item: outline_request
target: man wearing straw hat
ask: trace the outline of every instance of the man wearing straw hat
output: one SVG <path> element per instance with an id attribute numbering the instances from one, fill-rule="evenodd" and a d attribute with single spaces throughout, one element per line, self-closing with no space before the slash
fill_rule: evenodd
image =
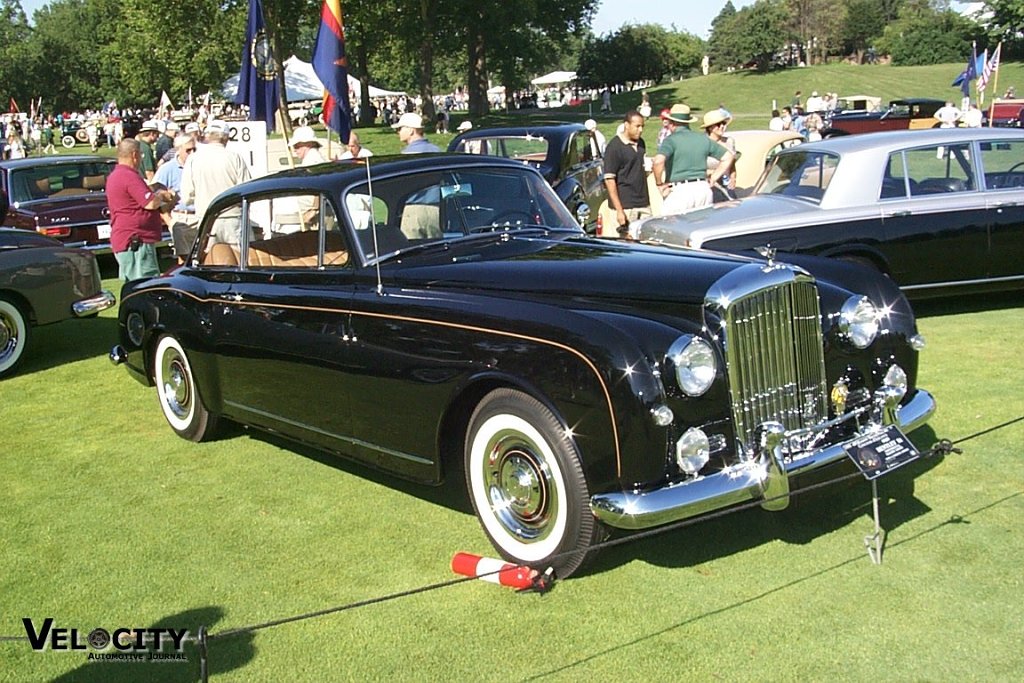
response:
<path id="1" fill-rule="evenodd" d="M 711 204 L 712 200 L 711 184 L 716 183 L 732 164 L 734 156 L 729 150 L 702 134 L 691 131 L 688 125 L 696 120 L 691 115 L 690 108 L 684 104 L 675 104 L 671 109 L 667 117 L 674 130 L 659 147 L 653 162 L 653 177 L 663 198 L 662 215 L 680 214 Z M 713 157 L 721 162 L 709 177 L 707 173 L 707 157 Z"/>

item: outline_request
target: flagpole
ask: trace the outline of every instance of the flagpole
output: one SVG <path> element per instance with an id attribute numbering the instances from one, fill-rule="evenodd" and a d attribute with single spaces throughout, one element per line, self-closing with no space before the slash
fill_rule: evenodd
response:
<path id="1" fill-rule="evenodd" d="M 996 95 L 994 95 L 991 101 L 988 118 L 989 128 L 993 127 L 994 108 L 996 101 Z M 998 83 L 999 65 L 997 62 L 994 75 L 993 93 L 998 93 Z M 1002 41 L 998 44 L 995 54 L 999 55 L 1001 61 L 1001 49 Z"/>

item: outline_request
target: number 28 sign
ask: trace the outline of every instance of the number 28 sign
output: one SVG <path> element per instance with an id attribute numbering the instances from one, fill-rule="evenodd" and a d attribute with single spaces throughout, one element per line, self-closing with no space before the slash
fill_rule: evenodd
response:
<path id="1" fill-rule="evenodd" d="M 250 173 L 253 178 L 262 177 L 268 173 L 266 123 L 262 121 L 228 121 L 229 139 L 227 148 L 240 154 L 249 167 Z"/>

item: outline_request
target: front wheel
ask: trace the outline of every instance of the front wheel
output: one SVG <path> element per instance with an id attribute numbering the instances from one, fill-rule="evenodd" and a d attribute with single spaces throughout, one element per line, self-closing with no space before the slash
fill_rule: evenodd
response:
<path id="1" fill-rule="evenodd" d="M 574 441 L 550 410 L 534 398 L 516 390 L 498 389 L 485 396 L 470 418 L 465 447 L 466 476 L 470 497 L 479 520 L 492 544 L 505 559 L 543 571 L 551 565 L 559 577 L 566 578 L 579 568 L 588 557 L 587 549 L 602 539 L 604 531 L 590 511 L 588 489 Z"/>
<path id="2" fill-rule="evenodd" d="M 28 343 L 30 327 L 27 322 L 26 317 L 19 307 L 5 299 L 0 299 L 0 378 L 13 373 L 22 358 Z"/>
<path id="3" fill-rule="evenodd" d="M 202 402 L 188 358 L 180 343 L 174 337 L 164 336 L 158 342 L 155 353 L 155 380 L 160 405 L 166 420 L 175 432 L 183 438 L 198 442 L 212 438 L 217 428 L 217 416 L 209 412 Z"/>
<path id="4" fill-rule="evenodd" d="M 67 134 L 61 137 L 61 142 L 62 146 L 69 149 L 74 148 L 76 144 L 76 139 L 73 135 Z"/>

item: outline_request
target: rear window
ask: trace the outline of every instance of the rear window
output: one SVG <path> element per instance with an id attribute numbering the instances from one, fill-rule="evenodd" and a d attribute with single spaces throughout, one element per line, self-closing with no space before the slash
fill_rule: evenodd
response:
<path id="1" fill-rule="evenodd" d="M 41 166 L 33 168 L 18 169 L 11 171 L 11 202 L 27 202 L 67 196 L 104 192 L 106 179 L 113 167 L 111 163 L 100 161 Z"/>
<path id="2" fill-rule="evenodd" d="M 461 140 L 455 151 L 465 153 L 485 154 L 525 161 L 542 162 L 547 158 L 549 145 L 548 141 L 542 137 L 527 136 L 523 137 L 483 137 Z"/>

